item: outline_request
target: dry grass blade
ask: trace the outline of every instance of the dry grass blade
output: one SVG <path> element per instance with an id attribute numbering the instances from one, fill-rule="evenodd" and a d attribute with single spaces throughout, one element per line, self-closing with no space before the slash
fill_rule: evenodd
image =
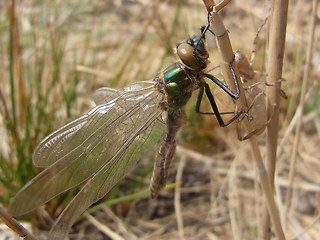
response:
<path id="1" fill-rule="evenodd" d="M 177 221 L 178 230 L 180 239 L 185 239 L 184 235 L 183 224 L 183 220 L 181 206 L 181 188 L 180 184 L 177 184 L 175 188 L 174 201 L 175 212 Z M 186 160 L 185 156 L 181 156 L 178 167 L 176 177 L 176 183 L 180 183 L 182 180 L 183 171 L 185 164 Z"/>
<path id="2" fill-rule="evenodd" d="M 270 177 L 270 183 L 273 187 L 274 181 L 275 170 L 278 136 L 278 117 L 279 113 L 278 109 L 279 103 L 281 82 L 277 80 L 282 79 L 282 71 L 283 61 L 285 42 L 286 30 L 288 7 L 288 1 L 273 1 L 270 19 L 270 27 L 269 50 L 268 67 L 267 71 L 268 75 L 268 84 L 275 84 L 275 88 L 267 88 L 267 97 L 268 101 L 267 108 L 268 116 L 271 117 L 270 122 L 267 128 L 267 150 L 266 154 L 267 158 L 266 161 L 268 173 Z M 262 237 L 265 239 L 270 239 L 270 222 L 267 210 L 266 208 L 263 215 L 262 232 Z"/>
<path id="3" fill-rule="evenodd" d="M 106 215 L 112 219 L 116 224 L 117 232 L 119 232 L 123 235 L 125 239 L 130 239 L 135 240 L 139 238 L 128 228 L 128 227 L 123 220 L 124 219 L 119 218 L 110 208 L 106 207 L 104 207 L 103 210 L 103 214 Z"/>
<path id="4" fill-rule="evenodd" d="M 307 226 L 307 227 L 303 229 L 303 231 L 298 234 L 293 238 L 290 240 L 297 240 L 301 238 L 299 237 L 301 237 L 311 228 L 317 223 L 320 221 L 320 215 L 318 215 L 313 221 L 313 222 L 308 225 L 310 226 Z"/>
<path id="5" fill-rule="evenodd" d="M 218 3 L 219 4 L 214 5 L 213 10 L 213 12 L 217 12 L 216 13 L 220 11 L 222 9 L 228 4 L 232 1 L 230 0 L 223 0 Z"/>
<path id="6" fill-rule="evenodd" d="M 124 240 L 124 238 L 123 238 L 118 234 L 105 225 L 101 223 L 89 214 L 87 213 L 84 214 L 90 223 L 91 223 L 107 236 L 111 238 L 111 239 L 118 240 Z"/>
<path id="7" fill-rule="evenodd" d="M 203 2 L 208 12 L 211 11 L 212 11 L 214 3 L 213 4 L 213 0 L 203 0 Z"/>
<path id="8" fill-rule="evenodd" d="M 6 212 L 2 206 L 0 206 L 0 219 L 12 230 L 17 233 L 20 237 L 25 239 L 26 240 L 36 240 L 36 238 L 26 229 L 13 218 Z"/>

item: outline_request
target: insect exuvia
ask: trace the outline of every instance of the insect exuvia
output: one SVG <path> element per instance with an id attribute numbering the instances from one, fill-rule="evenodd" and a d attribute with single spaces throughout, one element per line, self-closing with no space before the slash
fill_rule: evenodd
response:
<path id="1" fill-rule="evenodd" d="M 160 147 L 155 160 L 151 183 L 151 195 L 154 199 L 164 187 L 167 179 L 169 167 L 174 155 L 176 146 L 176 135 L 181 126 L 187 121 L 185 106 L 194 91 L 200 89 L 196 110 L 200 113 L 200 105 L 202 97 L 205 91 L 213 110 L 211 114 L 215 114 L 221 126 L 228 125 L 238 114 L 226 124 L 222 120 L 209 86 L 204 80 L 209 78 L 235 99 L 239 97 L 239 88 L 235 94 L 225 85 L 213 76 L 205 72 L 209 55 L 205 48 L 204 37 L 207 27 L 200 36 L 195 37 L 177 46 L 177 53 L 181 61 L 173 64 L 161 72 L 151 81 L 136 82 L 121 90 L 106 88 L 98 89 L 94 95 L 94 100 L 97 106 L 87 113 L 50 134 L 36 148 L 33 155 L 34 166 L 46 168 L 22 188 L 11 201 L 10 212 L 14 215 L 22 215 L 42 205 L 58 195 L 82 183 L 81 188 L 61 214 L 49 234 L 49 239 L 64 239 L 76 219 L 92 204 L 106 195 L 112 187 L 132 169 L 147 149 L 161 140 Z M 161 117 L 163 112 L 168 113 L 165 121 Z M 238 81 L 233 73 L 236 87 Z M 230 70 L 234 72 L 230 64 Z"/>

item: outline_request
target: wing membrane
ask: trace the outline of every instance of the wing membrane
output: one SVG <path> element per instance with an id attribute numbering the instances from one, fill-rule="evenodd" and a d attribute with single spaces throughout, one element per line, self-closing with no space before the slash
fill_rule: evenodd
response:
<path id="1" fill-rule="evenodd" d="M 104 104 L 99 105 L 83 116 L 70 123 L 51 134 L 41 142 L 35 151 L 33 160 L 39 166 L 49 166 L 28 183 L 25 187 L 21 189 L 13 199 L 10 206 L 10 212 L 14 215 L 20 215 L 40 206 L 57 195 L 93 177 L 99 171 L 103 168 L 108 169 L 115 175 L 118 170 L 120 173 L 117 181 L 126 173 L 127 167 L 123 169 L 116 168 L 115 166 L 119 166 L 123 167 L 121 156 L 128 151 L 131 142 L 139 142 L 140 134 L 144 132 L 158 118 L 160 114 L 157 110 L 158 103 L 163 98 L 162 94 L 154 91 L 151 82 L 147 82 L 150 87 L 137 87 L 138 85 L 124 89 L 118 97 Z M 113 181 L 105 184 L 109 186 L 103 189 L 110 189 L 113 185 Z M 83 196 L 82 201 L 89 202 Z M 115 162 L 121 162 L 116 165 Z"/>
<path id="2" fill-rule="evenodd" d="M 126 143 L 122 147 L 126 151 L 119 150 L 117 154 L 113 158 L 110 165 L 102 167 L 92 178 L 88 180 L 84 186 L 72 200 L 67 207 L 59 217 L 56 223 L 50 233 L 49 239 L 64 239 L 75 221 L 90 205 L 104 196 L 136 163 L 144 152 L 151 147 L 158 146 L 160 140 L 163 136 L 165 132 L 165 126 L 157 121 L 153 121 L 155 116 L 149 116 L 147 125 L 143 126 L 134 133 L 133 134 L 137 137 L 130 137 Z"/>
<path id="3" fill-rule="evenodd" d="M 106 103 L 115 99 L 119 97 L 122 93 L 122 92 L 116 89 L 105 87 L 101 88 L 100 88 L 94 93 L 93 98 L 94 101 L 96 105 L 98 105 Z"/>
<path id="4" fill-rule="evenodd" d="M 123 92 L 116 89 L 105 87 L 99 89 L 94 93 L 93 98 L 96 105 L 103 104 L 113 100 L 117 98 L 123 94 Z M 141 82 L 137 82 L 130 85 L 123 90 L 126 92 L 130 92 L 139 91 L 139 89 L 149 88 L 154 86 L 154 82 L 152 81 L 139 81 Z"/>

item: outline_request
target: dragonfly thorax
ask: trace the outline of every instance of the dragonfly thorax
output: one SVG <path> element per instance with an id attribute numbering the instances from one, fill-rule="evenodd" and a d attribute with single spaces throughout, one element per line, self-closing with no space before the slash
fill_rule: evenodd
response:
<path id="1" fill-rule="evenodd" d="M 192 91 L 190 87 L 192 85 L 192 81 L 191 80 L 188 76 L 186 71 L 184 70 L 183 66 L 180 62 L 176 62 L 167 68 L 161 73 L 157 76 L 164 79 L 163 80 L 165 84 L 165 89 L 167 97 L 167 104 L 169 108 L 179 108 L 184 106 L 190 98 L 192 93 Z"/>

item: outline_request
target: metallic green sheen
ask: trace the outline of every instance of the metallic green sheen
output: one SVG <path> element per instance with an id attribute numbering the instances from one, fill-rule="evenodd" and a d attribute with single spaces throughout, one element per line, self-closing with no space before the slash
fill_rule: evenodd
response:
<path id="1" fill-rule="evenodd" d="M 185 105 L 190 98 L 191 96 L 191 92 L 189 88 L 189 86 L 191 83 L 190 79 L 187 76 L 186 72 L 181 68 L 181 64 L 180 63 L 176 63 L 166 68 L 163 72 L 164 76 L 164 80 L 166 84 L 166 90 L 168 97 L 168 103 L 169 107 L 174 108 L 179 108 Z"/>

